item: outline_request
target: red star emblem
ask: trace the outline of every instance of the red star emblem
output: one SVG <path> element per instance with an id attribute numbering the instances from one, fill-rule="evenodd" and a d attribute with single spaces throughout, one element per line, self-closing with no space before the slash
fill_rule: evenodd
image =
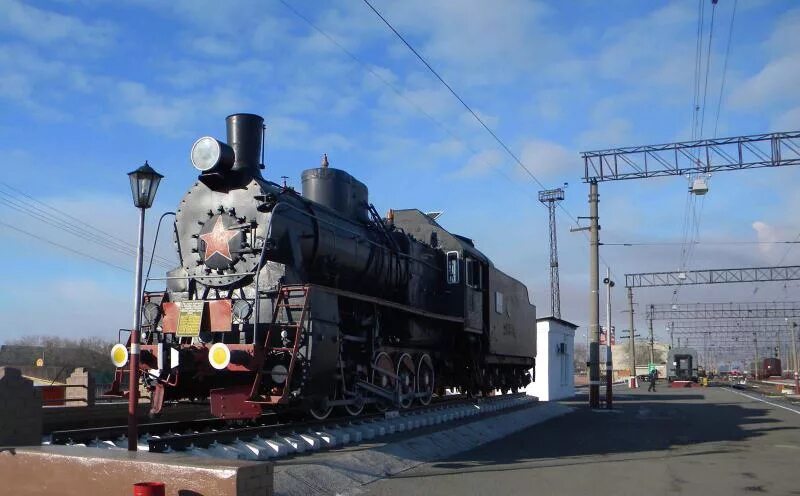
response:
<path id="1" fill-rule="evenodd" d="M 238 232 L 229 230 L 223 225 L 222 217 L 218 217 L 212 230 L 205 234 L 200 235 L 200 239 L 205 243 L 205 260 L 210 259 L 214 254 L 218 254 L 232 262 L 232 258 L 229 243 L 230 239 L 236 236 Z"/>

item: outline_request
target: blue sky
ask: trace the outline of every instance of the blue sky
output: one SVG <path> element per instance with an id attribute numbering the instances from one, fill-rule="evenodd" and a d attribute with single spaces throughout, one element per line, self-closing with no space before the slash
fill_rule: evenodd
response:
<path id="1" fill-rule="evenodd" d="M 266 176 L 298 186 L 301 170 L 317 165 L 322 154 L 366 183 L 378 210 L 413 207 L 446 212 L 440 221 L 451 230 L 472 237 L 497 265 L 527 283 L 542 315 L 549 310 L 546 210 L 535 200 L 538 188 L 361 1 L 292 2 L 293 7 L 336 40 L 337 46 L 278 1 L 34 1 L 0 0 L 0 152 L 4 156 L 3 181 L 83 221 L 132 242 L 136 215 L 130 205 L 126 173 L 147 160 L 165 176 L 152 215 L 175 207 L 195 176 L 187 157 L 193 139 L 206 134 L 224 137 L 224 116 L 238 111 L 263 114 L 268 124 Z M 581 182 L 581 150 L 672 141 L 690 138 L 698 2 L 542 2 L 536 1 L 388 2 L 374 3 L 547 186 L 569 183 L 565 208 L 574 215 L 586 215 L 586 187 Z M 0 341 L 27 333 L 111 334 L 130 323 L 132 274 L 65 252 L 0 225 L 1 252 L 5 263 Z M 739 1 L 718 125 L 718 136 L 800 129 L 800 55 L 800 10 L 793 1 Z M 714 175 L 701 217 L 700 240 L 792 240 L 800 230 L 794 211 L 800 206 L 796 169 L 780 169 Z M 687 182 L 681 178 L 601 184 L 601 233 L 605 241 L 680 241 Z M 569 233 L 568 218 L 561 216 L 559 228 L 563 316 L 580 324 L 586 323 L 588 253 L 584 236 Z M 695 268 L 774 264 L 784 256 L 785 247 L 770 245 L 698 246 L 689 264 Z M 677 269 L 680 247 L 605 248 L 602 255 L 616 273 Z M 719 0 L 712 46 L 704 137 L 712 137 L 733 0 Z M 682 301 L 792 300 L 796 284 L 759 287 L 722 286 L 681 290 Z M 132 257 L 114 254 L 6 208 L 0 220 L 123 266 L 132 267 Z M 651 290 L 641 296 L 643 303 L 670 301 L 671 291 Z M 169 243 L 161 244 L 159 254 L 174 258 Z M 787 254 L 785 263 L 798 263 L 799 251 Z"/>

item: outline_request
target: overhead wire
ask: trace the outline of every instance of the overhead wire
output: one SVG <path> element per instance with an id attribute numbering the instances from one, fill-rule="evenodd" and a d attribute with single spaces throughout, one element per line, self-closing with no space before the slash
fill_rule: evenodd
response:
<path id="1" fill-rule="evenodd" d="M 135 255 L 136 247 L 131 243 L 124 240 L 107 231 L 98 228 L 60 209 L 56 208 L 5 182 L 0 181 L 0 201 L 18 211 L 86 240 L 126 255 Z M 155 254 L 156 263 L 166 268 L 170 268 L 175 264 L 171 259 Z"/>
<path id="2" fill-rule="evenodd" d="M 512 159 L 535 183 L 543 189 L 547 189 L 544 185 L 510 148 L 480 117 L 466 102 L 398 31 L 388 21 L 371 3 L 365 0 L 365 3 L 383 22 L 448 90 L 467 110 Z M 300 12 L 285 0 L 279 0 L 286 8 L 346 54 L 349 57 L 364 68 L 399 96 L 405 100 L 453 138 L 462 143 L 474 153 L 478 152 L 471 148 L 466 141 L 458 137 L 443 124 L 411 100 L 397 88 L 366 63 L 318 26 L 309 18 Z M 574 225 L 580 226 L 579 220 L 560 203 L 557 204 L 562 214 L 567 216 Z M 499 168 L 495 168 L 514 185 L 518 184 Z M 609 267 L 608 262 L 600 255 L 600 260 Z M 589 238 L 584 230 L 582 234 Z"/>
<path id="3" fill-rule="evenodd" d="M 436 78 L 461 104 L 481 126 L 500 146 L 525 173 L 539 186 L 543 189 L 548 189 L 539 179 L 521 160 L 510 148 L 485 122 L 473 109 L 453 88 L 407 40 L 372 4 L 369 0 L 362 0 L 396 36 Z M 579 224 L 577 218 L 572 214 L 559 202 L 558 207 L 577 225 Z"/>
<path id="4" fill-rule="evenodd" d="M 316 31 L 344 53 L 397 95 L 404 100 L 433 123 L 454 140 L 463 145 L 474 154 L 479 154 L 478 150 L 471 146 L 468 142 L 457 135 L 447 126 L 411 99 L 396 86 L 367 63 L 350 50 L 340 43 L 331 35 L 320 27 L 309 18 L 285 0 L 277 0 L 282 4 L 290 11 Z M 495 169 L 502 175 L 512 183 L 515 187 L 519 188 L 519 192 L 537 201 L 539 201 L 527 191 L 519 187 L 517 183 L 501 169 Z"/>
<path id="5" fill-rule="evenodd" d="M 96 244 L 106 249 L 126 255 L 135 255 L 135 249 L 132 249 L 116 245 L 101 237 L 87 232 L 70 223 L 62 221 L 56 217 L 52 217 L 45 215 L 41 209 L 9 196 L 0 190 L 0 204 L 4 205 L 15 211 L 31 217 L 39 221 L 68 233 L 84 241 Z M 172 268 L 172 264 L 167 263 L 160 259 L 156 258 L 155 263 L 163 268 Z"/>
<path id="6" fill-rule="evenodd" d="M 727 42 L 723 66 L 720 90 L 717 105 L 713 137 L 717 136 L 718 125 L 725 86 L 727 70 L 733 34 L 734 23 L 738 2 L 738 0 L 734 0 L 734 4 L 730 22 Z"/>
<path id="7" fill-rule="evenodd" d="M 698 17 L 695 59 L 694 86 L 692 125 L 692 139 L 702 139 L 704 129 L 705 111 L 707 106 L 708 84 L 711 67 L 713 38 L 716 7 L 717 2 L 712 0 L 712 9 L 708 33 L 708 40 L 704 65 L 703 48 L 704 20 L 704 0 L 699 0 L 698 7 Z M 705 196 L 700 197 L 698 209 L 698 199 L 690 184 L 685 204 L 682 230 L 684 243 L 681 250 L 679 265 L 679 270 L 683 271 L 688 270 L 700 235 L 700 225 L 705 202 Z M 677 301 L 681 288 L 680 284 L 673 291 L 673 304 Z M 690 174 L 687 178 L 691 185 L 698 178 L 700 174 Z M 699 164 L 699 147 L 695 159 Z M 701 76 L 703 81 L 701 94 Z"/>
<path id="8" fill-rule="evenodd" d="M 0 226 L 4 227 L 33 238 L 48 244 L 62 249 L 105 265 L 128 272 L 132 272 L 130 269 L 117 265 L 87 253 L 56 242 L 4 222 L 0 220 Z"/>

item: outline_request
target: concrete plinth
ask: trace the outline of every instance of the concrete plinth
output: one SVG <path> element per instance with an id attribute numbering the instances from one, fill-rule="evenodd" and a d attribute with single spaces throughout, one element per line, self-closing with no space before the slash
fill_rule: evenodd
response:
<path id="1" fill-rule="evenodd" d="M 183 454 L 158 454 L 61 446 L 42 446 L 23 448 L 0 448 L 0 478 L 3 494 L 19 496 L 44 496 L 48 495 L 71 496 L 99 495 L 108 496 L 131 496 L 134 482 L 165 482 L 167 496 L 261 496 L 273 494 L 273 467 L 271 463 L 193 457 Z"/>

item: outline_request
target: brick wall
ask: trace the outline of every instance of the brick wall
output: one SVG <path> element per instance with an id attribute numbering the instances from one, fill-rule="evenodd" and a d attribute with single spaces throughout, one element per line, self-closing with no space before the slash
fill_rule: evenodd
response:
<path id="1" fill-rule="evenodd" d="M 32 381 L 23 377 L 19 369 L 7 367 L 0 367 L 0 446 L 13 446 L 36 445 L 41 444 L 42 428 L 42 400 L 40 391 L 34 388 Z"/>

